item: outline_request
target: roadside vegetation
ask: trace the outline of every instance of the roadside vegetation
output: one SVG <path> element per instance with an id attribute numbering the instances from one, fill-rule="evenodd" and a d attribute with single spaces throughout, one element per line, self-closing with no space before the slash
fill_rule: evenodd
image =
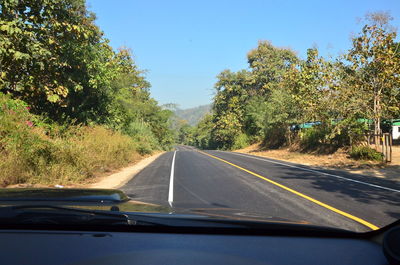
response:
<path id="1" fill-rule="evenodd" d="M 0 5 L 0 186 L 23 183 L 60 184 L 84 181 L 100 173 L 121 167 L 155 150 L 167 150 L 171 148 L 175 135 L 171 128 L 172 111 L 162 108 L 149 94 L 150 83 L 145 79 L 145 71 L 139 69 L 134 61 L 130 50 L 123 47 L 114 51 L 95 22 L 95 14 L 87 10 L 84 0 L 61 0 L 23 1 L 4 0 Z"/>
<path id="2" fill-rule="evenodd" d="M 138 153 L 139 146 L 128 136 L 100 126 L 59 125 L 55 123 L 44 123 L 40 117 L 29 113 L 27 105 L 23 102 L 11 99 L 1 94 L 0 99 L 0 144 L 1 148 L 0 173 L 0 187 L 18 183 L 45 184 L 64 184 L 81 182 L 92 177 L 97 173 L 106 172 L 126 165 L 130 162 L 141 157 Z"/>
<path id="3" fill-rule="evenodd" d="M 352 38 L 352 46 L 348 52 L 337 57 L 328 59 L 320 56 L 317 48 L 308 49 L 306 59 L 300 59 L 292 49 L 276 47 L 269 41 L 260 41 L 257 47 L 247 54 L 249 68 L 235 72 L 226 69 L 218 75 L 212 109 L 212 114 L 206 116 L 194 127 L 181 127 L 179 139 L 184 143 L 202 148 L 215 148 L 229 150 L 239 149 L 258 142 L 262 143 L 262 149 L 272 149 L 287 147 L 296 151 L 323 154 L 332 153 L 341 148 L 345 148 L 354 159 L 381 159 L 381 155 L 365 146 L 365 133 L 371 129 L 377 134 L 382 131 L 383 121 L 400 117 L 400 44 L 397 40 L 397 31 L 390 26 L 391 16 L 386 13 L 371 13 L 366 16 L 362 30 Z"/>
<path id="4" fill-rule="evenodd" d="M 316 47 L 307 50 L 307 58 L 301 60 L 293 50 L 273 46 L 269 41 L 261 41 L 247 56 L 249 68 L 236 72 L 226 69 L 218 75 L 211 113 L 206 114 L 196 126 L 192 126 L 176 117 L 168 106 L 160 106 L 150 95 L 150 84 L 145 77 L 145 72 L 136 65 L 130 50 L 124 47 L 114 50 L 95 22 L 95 15 L 86 8 L 85 0 L 28 0 L 24 1 L 4 0 L 0 4 L 0 186 L 24 183 L 63 184 L 86 181 L 101 173 L 122 167 L 156 150 L 169 150 L 176 141 L 202 148 L 239 149 L 258 142 L 268 149 L 286 147 L 305 152 L 329 153 L 345 146 L 354 159 L 381 159 L 378 153 L 361 146 L 369 124 L 366 120 L 373 120 L 375 132 L 380 132 L 382 121 L 400 117 L 400 45 L 397 41 L 397 31 L 390 26 L 390 15 L 383 13 L 368 14 L 360 33 L 353 38 L 353 45 L 347 53 L 335 58 L 326 59 L 320 56 Z M 310 128 L 302 128 L 302 124 L 313 123 Z"/>

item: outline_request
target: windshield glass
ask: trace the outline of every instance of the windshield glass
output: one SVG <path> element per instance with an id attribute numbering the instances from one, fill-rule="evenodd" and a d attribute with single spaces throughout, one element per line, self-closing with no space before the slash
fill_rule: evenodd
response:
<path id="1" fill-rule="evenodd" d="M 400 39 L 397 32 L 400 22 L 400 6 L 396 0 L 374 1 L 178 1 L 2 0 L 0 6 L 0 204 L 0 224 L 7 212 L 7 222 L 17 222 L 20 217 L 32 222 L 41 222 L 46 218 L 55 223 L 70 215 L 70 222 L 124 223 L 159 223 L 152 218 L 168 214 L 169 218 L 194 217 L 261 222 L 267 226 L 273 223 L 311 225 L 361 232 L 376 230 L 400 219 Z M 151 219 L 133 221 L 124 215 L 75 211 L 65 207 L 129 213 L 154 213 Z M 36 213 L 44 218 L 32 219 Z"/>

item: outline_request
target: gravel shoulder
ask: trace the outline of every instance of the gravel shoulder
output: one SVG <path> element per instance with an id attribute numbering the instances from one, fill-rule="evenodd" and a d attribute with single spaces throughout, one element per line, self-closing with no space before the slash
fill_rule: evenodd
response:
<path id="1" fill-rule="evenodd" d="M 144 159 L 133 165 L 123 168 L 118 172 L 104 177 L 100 179 L 95 183 L 88 185 L 87 188 L 100 188 L 113 189 L 117 189 L 121 187 L 134 177 L 139 172 L 146 167 L 160 156 L 166 152 L 160 152 Z"/>
<path id="2" fill-rule="evenodd" d="M 352 173 L 375 177 L 388 179 L 398 181 L 400 182 L 400 146 L 394 146 L 392 150 L 393 154 L 393 160 L 391 163 L 387 164 L 371 161 L 357 161 L 349 158 L 345 151 L 341 150 L 333 154 L 328 155 L 324 155 L 295 152 L 287 148 L 283 149 L 269 150 L 263 150 L 259 144 L 255 144 L 242 149 L 236 150 L 233 152 L 245 153 L 263 157 L 271 158 L 311 166 L 321 167 L 328 169 L 341 170 Z"/>

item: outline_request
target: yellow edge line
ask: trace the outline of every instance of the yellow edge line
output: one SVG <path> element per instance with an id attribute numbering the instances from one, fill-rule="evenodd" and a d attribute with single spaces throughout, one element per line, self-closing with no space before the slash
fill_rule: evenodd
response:
<path id="1" fill-rule="evenodd" d="M 290 192 L 308 200 L 314 203 L 330 210 L 348 218 L 360 223 L 372 229 L 372 230 L 376 230 L 380 228 L 362 219 L 352 215 L 346 212 L 342 211 L 322 202 L 304 194 L 294 190 L 281 184 L 260 175 L 237 165 L 220 158 L 201 151 L 197 151 L 203 154 L 223 162 L 235 167 L 248 173 L 266 181 L 279 187 Z"/>

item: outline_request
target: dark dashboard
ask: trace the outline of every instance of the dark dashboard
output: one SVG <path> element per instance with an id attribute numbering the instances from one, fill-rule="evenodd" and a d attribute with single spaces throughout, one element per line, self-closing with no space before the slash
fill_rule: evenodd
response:
<path id="1" fill-rule="evenodd" d="M 0 230 L 1 264 L 129 264 L 255 264 L 364 264 L 388 264 L 380 244 L 363 238 L 335 237 L 321 237 L 265 235 L 247 235 L 219 234 L 216 229 L 215 234 L 205 233 L 127 232 L 105 232 L 40 230 Z"/>

